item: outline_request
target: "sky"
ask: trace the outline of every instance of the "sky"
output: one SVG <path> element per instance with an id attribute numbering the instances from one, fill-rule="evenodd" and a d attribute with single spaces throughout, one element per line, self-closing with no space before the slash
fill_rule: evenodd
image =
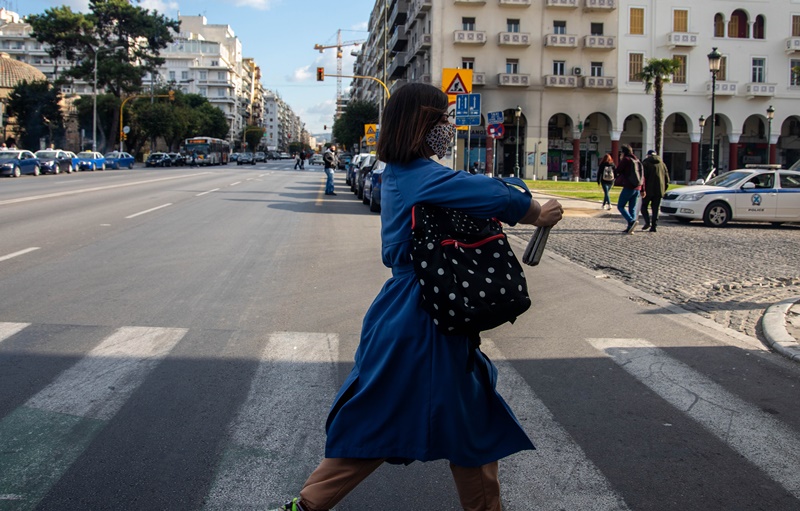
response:
<path id="1" fill-rule="evenodd" d="M 292 108 L 312 134 L 330 132 L 335 108 L 336 78 L 326 78 L 324 82 L 316 82 L 316 67 L 324 66 L 327 74 L 336 74 L 336 49 L 328 49 L 321 53 L 313 48 L 315 44 L 329 45 L 336 44 L 338 30 L 342 29 L 342 42 L 363 41 L 368 37 L 367 24 L 375 0 L 140 0 L 139 5 L 176 19 L 179 13 L 186 15 L 205 15 L 208 24 L 228 24 L 242 43 L 243 57 L 253 57 L 261 69 L 263 86 L 277 92 Z M 5 7 L 22 15 L 38 14 L 53 6 L 67 5 L 80 12 L 88 12 L 88 0 L 0 0 L 0 7 Z M 359 46 L 343 47 L 343 75 L 352 74 L 354 58 L 350 53 Z M 342 79 L 343 93 L 347 92 L 351 79 Z"/>

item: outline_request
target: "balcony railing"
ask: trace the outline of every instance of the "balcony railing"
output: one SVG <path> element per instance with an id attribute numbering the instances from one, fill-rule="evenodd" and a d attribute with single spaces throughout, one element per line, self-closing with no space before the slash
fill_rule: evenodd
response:
<path id="1" fill-rule="evenodd" d="M 591 89 L 600 89 L 609 90 L 615 88 L 616 84 L 616 80 L 615 77 L 604 76 L 596 77 L 592 76 L 588 76 L 583 78 L 583 87 Z"/>
<path id="2" fill-rule="evenodd" d="M 616 9 L 616 0 L 585 0 L 584 10 L 589 11 L 611 11 Z"/>
<path id="3" fill-rule="evenodd" d="M 544 78 L 544 83 L 545 87 L 568 88 L 578 88 L 578 81 L 579 77 L 572 75 L 546 75 Z"/>
<path id="4" fill-rule="evenodd" d="M 454 44 L 485 44 L 487 39 L 485 31 L 463 30 L 456 30 L 454 33 Z"/>
<path id="5" fill-rule="evenodd" d="M 737 94 L 738 86 L 738 82 L 724 81 L 716 80 L 716 96 L 733 96 Z M 706 92 L 710 98 L 712 87 L 712 81 L 706 81 Z"/>
<path id="6" fill-rule="evenodd" d="M 549 34 L 544 37 L 544 45 L 549 47 L 564 48 L 576 48 L 578 45 L 578 35 L 572 34 Z"/>
<path id="7" fill-rule="evenodd" d="M 791 53 L 800 51 L 800 37 L 791 37 L 786 39 L 786 47 L 785 49 L 786 53 Z"/>
<path id="8" fill-rule="evenodd" d="M 410 7 L 408 0 L 397 0 L 389 16 L 389 25 L 392 26 L 405 24 Z"/>
<path id="9" fill-rule="evenodd" d="M 430 84 L 431 84 L 432 80 L 432 78 L 431 74 L 424 74 L 419 77 L 419 81 L 423 83 Z"/>
<path id="10" fill-rule="evenodd" d="M 529 33 L 513 32 L 500 32 L 498 35 L 498 45 L 517 46 L 529 46 L 531 43 L 531 38 Z"/>
<path id="11" fill-rule="evenodd" d="M 396 79 L 401 77 L 405 75 L 407 63 L 407 55 L 404 53 L 397 53 L 394 57 L 391 64 L 390 63 L 388 71 L 390 79 Z"/>
<path id="12" fill-rule="evenodd" d="M 418 39 L 416 43 L 414 53 L 420 55 L 425 53 L 431 46 L 432 42 L 432 38 L 431 34 L 420 34 Z"/>
<path id="13" fill-rule="evenodd" d="M 610 50 L 614 49 L 616 46 L 616 36 L 594 35 L 584 36 L 584 47 L 587 49 Z"/>
<path id="14" fill-rule="evenodd" d="M 482 72 L 477 72 L 473 71 L 472 85 L 475 86 L 481 86 L 486 85 L 486 73 Z"/>
<path id="15" fill-rule="evenodd" d="M 577 8 L 579 4 L 579 0 L 546 0 L 545 7 L 569 8 Z"/>
<path id="16" fill-rule="evenodd" d="M 406 34 L 405 25 L 397 25 L 392 36 L 389 41 L 389 47 L 388 45 L 390 51 L 402 51 L 406 46 L 408 41 L 408 37 Z"/>
<path id="17" fill-rule="evenodd" d="M 748 98 L 759 97 L 771 97 L 775 95 L 777 84 L 773 83 L 752 82 L 744 84 L 745 94 Z"/>
<path id="18" fill-rule="evenodd" d="M 522 7 L 529 7 L 531 4 L 531 0 L 499 0 L 499 6 Z"/>
<path id="19" fill-rule="evenodd" d="M 699 35 L 698 33 L 678 32 L 672 32 L 668 34 L 668 43 L 670 47 L 694 47 L 698 45 L 698 39 Z"/>
<path id="20" fill-rule="evenodd" d="M 456 4 L 477 5 L 484 5 L 486 2 L 486 0 L 454 0 L 455 5 Z"/>
<path id="21" fill-rule="evenodd" d="M 523 87 L 528 87 L 530 84 L 530 74 L 508 73 L 499 73 L 498 76 L 498 85 L 502 86 Z"/>

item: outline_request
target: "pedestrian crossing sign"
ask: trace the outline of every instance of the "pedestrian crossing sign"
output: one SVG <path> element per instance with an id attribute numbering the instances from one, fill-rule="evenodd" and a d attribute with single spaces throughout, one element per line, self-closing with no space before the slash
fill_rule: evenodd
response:
<path id="1" fill-rule="evenodd" d="M 470 93 L 472 89 L 472 69 L 462 69 L 444 68 L 442 71 L 442 90 L 450 96 Z"/>
<path id="2" fill-rule="evenodd" d="M 378 125 L 376 124 L 365 124 L 364 127 L 365 131 L 364 133 L 366 137 L 374 137 L 377 133 L 377 129 Z"/>

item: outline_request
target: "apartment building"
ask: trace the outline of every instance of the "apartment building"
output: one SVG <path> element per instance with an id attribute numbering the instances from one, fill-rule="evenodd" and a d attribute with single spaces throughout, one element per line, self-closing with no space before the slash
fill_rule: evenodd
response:
<path id="1" fill-rule="evenodd" d="M 357 70 L 380 77 L 383 55 L 388 83 L 393 90 L 412 80 L 442 86 L 442 68 L 460 68 L 473 70 L 473 92 L 482 94 L 482 126 L 470 129 L 470 161 L 495 159 L 497 171 L 508 175 L 517 163 L 525 177 L 579 176 L 590 179 L 600 157 L 607 152 L 616 154 L 621 143 L 629 143 L 641 154 L 654 147 L 654 101 L 638 75 L 649 59 L 675 58 L 683 63 L 664 89 L 664 140 L 662 152 L 676 180 L 695 178 L 708 164 L 711 121 L 707 122 L 701 143 L 699 116 L 711 117 L 711 82 L 707 54 L 716 46 L 724 56 L 715 91 L 715 158 L 721 170 L 766 160 L 768 146 L 775 153 L 771 161 L 792 162 L 799 157 L 797 136 L 800 118 L 791 112 L 800 94 L 800 76 L 792 70 L 800 65 L 800 5 L 793 0 L 754 2 L 726 1 L 687 3 L 670 0 L 621 1 L 617 0 L 377 0 L 370 19 L 370 38 L 356 60 Z M 485 113 L 503 111 L 506 136 L 495 143 L 485 135 Z M 350 92 L 354 98 L 378 101 L 378 85 L 354 82 Z M 459 161 L 465 162 L 467 136 L 461 133 L 457 152 Z M 771 124 L 765 115 L 770 104 L 776 109 Z M 385 39 L 371 34 L 387 34 L 385 48 L 374 48 Z M 386 20 L 377 14 L 386 10 Z"/>

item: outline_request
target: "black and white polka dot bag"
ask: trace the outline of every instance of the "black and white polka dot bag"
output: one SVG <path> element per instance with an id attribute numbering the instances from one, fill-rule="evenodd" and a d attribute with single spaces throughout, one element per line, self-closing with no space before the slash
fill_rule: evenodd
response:
<path id="1" fill-rule="evenodd" d="M 531 303 L 523 270 L 511 248 L 500 222 L 495 219 L 477 219 L 458 210 L 425 204 L 416 204 L 412 210 L 413 239 L 411 252 L 415 271 L 420 283 L 422 292 L 422 306 L 432 317 L 439 330 L 446 334 L 475 335 L 482 331 L 494 328 L 506 322 L 512 322 L 530 307 Z"/>

